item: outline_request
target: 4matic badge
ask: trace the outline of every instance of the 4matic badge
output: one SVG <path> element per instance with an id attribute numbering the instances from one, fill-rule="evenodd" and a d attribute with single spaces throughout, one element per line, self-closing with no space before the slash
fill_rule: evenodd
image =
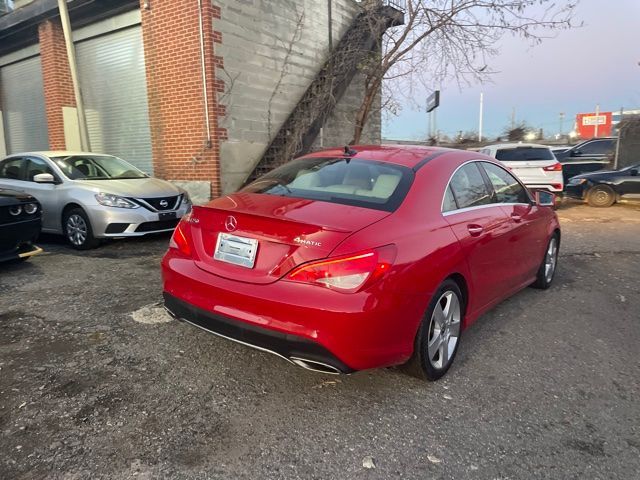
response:
<path id="1" fill-rule="evenodd" d="M 301 245 L 308 246 L 312 246 L 319 247 L 322 245 L 321 242 L 303 239 L 299 237 L 295 237 L 293 241 Z"/>

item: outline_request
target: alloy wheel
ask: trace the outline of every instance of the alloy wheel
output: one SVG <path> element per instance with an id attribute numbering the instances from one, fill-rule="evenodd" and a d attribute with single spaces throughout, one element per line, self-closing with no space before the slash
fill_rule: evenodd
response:
<path id="1" fill-rule="evenodd" d="M 427 348 L 427 354 L 431 365 L 436 369 L 443 369 L 447 366 L 455 352 L 459 338 L 461 325 L 461 313 L 460 300 L 455 292 L 448 290 L 443 293 L 437 302 L 430 321 Z"/>
<path id="2" fill-rule="evenodd" d="M 544 269 L 545 279 L 547 283 L 550 283 L 553 278 L 555 272 L 557 261 L 558 250 L 557 245 L 557 240 L 554 236 L 550 241 L 546 252 L 545 259 L 545 265 Z"/>
<path id="3" fill-rule="evenodd" d="M 66 225 L 67 235 L 68 238 L 71 243 L 76 246 L 82 246 L 86 241 L 88 232 L 88 228 L 86 223 L 84 219 L 81 215 L 77 214 L 73 214 L 68 217 Z"/>

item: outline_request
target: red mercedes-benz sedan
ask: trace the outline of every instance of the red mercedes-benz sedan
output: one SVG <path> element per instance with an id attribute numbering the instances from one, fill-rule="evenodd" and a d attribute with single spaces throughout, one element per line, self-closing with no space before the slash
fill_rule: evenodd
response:
<path id="1" fill-rule="evenodd" d="M 454 361 L 463 330 L 488 309 L 528 285 L 547 289 L 554 278 L 561 232 L 550 192 L 529 192 L 516 177 L 493 159 L 475 152 L 421 147 L 395 146 L 358 146 L 341 150 L 327 150 L 307 155 L 276 169 L 237 192 L 196 208 L 179 223 L 162 263 L 165 306 L 172 315 L 217 335 L 278 355 L 303 368 L 328 373 L 347 373 L 364 369 L 404 364 L 409 372 L 432 381 L 442 376 Z"/>

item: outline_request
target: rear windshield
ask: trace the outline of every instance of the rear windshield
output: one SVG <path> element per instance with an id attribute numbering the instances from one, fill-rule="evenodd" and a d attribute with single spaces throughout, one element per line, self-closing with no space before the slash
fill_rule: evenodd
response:
<path id="1" fill-rule="evenodd" d="M 240 191 L 308 199 L 362 207 L 386 211 L 394 211 L 403 201 L 413 180 L 413 171 L 406 167 L 381 162 L 344 158 L 306 158 L 292 161 L 259 178 Z"/>
<path id="2" fill-rule="evenodd" d="M 502 161 L 519 161 L 542 160 L 554 160 L 555 158 L 553 154 L 549 148 L 535 147 L 516 147 L 518 148 L 499 149 L 496 154 L 496 159 Z"/>

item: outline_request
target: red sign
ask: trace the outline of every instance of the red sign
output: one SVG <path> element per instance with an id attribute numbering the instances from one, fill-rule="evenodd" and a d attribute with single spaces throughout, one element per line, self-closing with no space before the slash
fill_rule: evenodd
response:
<path id="1" fill-rule="evenodd" d="M 612 124 L 612 112 L 601 112 L 597 114 L 595 113 L 585 113 L 577 114 L 576 119 L 577 130 L 578 136 L 582 139 L 590 139 L 596 137 L 602 137 L 611 136 Z"/>

